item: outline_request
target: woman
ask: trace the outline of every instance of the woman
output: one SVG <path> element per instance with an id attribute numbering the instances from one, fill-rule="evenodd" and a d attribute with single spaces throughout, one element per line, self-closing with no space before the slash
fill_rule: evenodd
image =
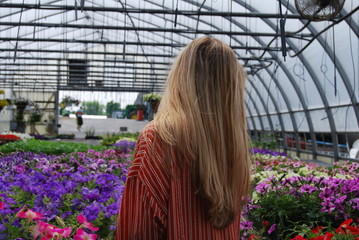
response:
<path id="1" fill-rule="evenodd" d="M 76 116 L 77 129 L 80 131 L 81 129 L 82 124 L 83 126 L 83 117 L 84 111 L 82 105 L 77 111 L 75 114 Z"/>
<path id="2" fill-rule="evenodd" d="M 133 165 L 129 172 L 119 214 L 116 239 L 204 239 L 239 239 L 240 212 L 249 193 L 250 179 L 250 163 L 248 154 L 244 99 L 245 75 L 231 48 L 219 40 L 209 37 L 203 37 L 193 41 L 179 54 L 168 76 L 166 88 L 154 121 L 148 124 L 139 136 L 135 152 Z"/>

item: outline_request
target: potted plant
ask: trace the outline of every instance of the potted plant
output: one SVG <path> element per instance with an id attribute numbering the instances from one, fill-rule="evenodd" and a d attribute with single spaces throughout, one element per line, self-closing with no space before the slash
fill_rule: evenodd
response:
<path id="1" fill-rule="evenodd" d="M 5 99 L 0 99 L 0 113 L 1 111 L 4 107 L 9 105 L 9 102 Z M 0 95 L 3 95 L 5 93 L 4 90 L 0 89 Z"/>
<path id="2" fill-rule="evenodd" d="M 23 112 L 25 111 L 21 111 L 17 110 L 15 117 L 15 122 L 13 122 L 14 126 L 12 128 L 14 131 L 24 133 L 26 128 L 26 122 L 24 120 L 24 114 Z"/>
<path id="3" fill-rule="evenodd" d="M 26 107 L 29 103 L 30 102 L 28 99 L 22 98 L 17 98 L 13 100 L 13 103 L 16 107 L 15 117 L 15 121 L 13 121 L 10 123 L 11 127 L 10 128 L 14 131 L 24 133 L 26 128 L 26 123 L 24 120 L 24 111 Z"/>
<path id="4" fill-rule="evenodd" d="M 42 111 L 36 106 L 30 113 L 29 116 L 28 121 L 30 125 L 31 131 L 31 133 L 35 133 L 35 124 L 38 122 L 40 122 L 43 115 Z"/>
<path id="5" fill-rule="evenodd" d="M 31 124 L 33 124 L 37 122 L 40 122 L 43 115 L 42 111 L 40 109 L 36 108 L 30 113 L 29 118 L 30 125 Z"/>
<path id="6" fill-rule="evenodd" d="M 18 113 L 19 112 L 23 112 L 28 104 L 29 104 L 29 100 L 24 98 L 16 98 L 14 101 L 14 105 L 16 105 Z"/>
<path id="7" fill-rule="evenodd" d="M 148 102 L 152 105 L 151 106 L 153 113 L 156 113 L 158 108 L 159 103 L 162 97 L 162 95 L 158 93 L 148 93 L 150 94 L 145 94 L 143 97 L 143 101 Z"/>

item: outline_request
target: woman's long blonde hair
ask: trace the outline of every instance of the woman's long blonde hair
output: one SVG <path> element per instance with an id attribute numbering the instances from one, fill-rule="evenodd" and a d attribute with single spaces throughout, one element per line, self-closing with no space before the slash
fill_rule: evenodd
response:
<path id="1" fill-rule="evenodd" d="M 181 157 L 179 161 L 186 161 L 191 169 L 193 183 L 198 193 L 205 204 L 209 219 L 216 227 L 221 228 L 228 226 L 241 210 L 243 201 L 249 193 L 250 181 L 250 163 L 249 159 L 244 101 L 245 74 L 232 49 L 227 45 L 219 40 L 209 37 L 202 37 L 191 42 L 178 56 L 168 76 L 166 88 L 154 121 L 158 134 L 164 142 L 175 147 Z"/>

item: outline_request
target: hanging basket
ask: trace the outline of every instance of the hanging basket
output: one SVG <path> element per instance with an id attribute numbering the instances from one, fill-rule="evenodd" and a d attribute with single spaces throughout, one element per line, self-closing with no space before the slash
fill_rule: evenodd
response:
<path id="1" fill-rule="evenodd" d="M 159 101 L 156 101 L 152 100 L 151 102 L 150 100 L 151 108 L 153 113 L 157 113 L 159 104 Z"/>
<path id="2" fill-rule="evenodd" d="M 25 108 L 26 108 L 27 104 L 16 104 L 17 110 L 17 111 L 22 112 L 24 112 Z"/>

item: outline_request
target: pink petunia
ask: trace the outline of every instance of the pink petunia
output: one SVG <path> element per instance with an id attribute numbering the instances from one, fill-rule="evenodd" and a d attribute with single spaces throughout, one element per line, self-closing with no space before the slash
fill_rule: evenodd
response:
<path id="1" fill-rule="evenodd" d="M 94 227 L 92 223 L 88 222 L 86 218 L 81 214 L 77 217 L 78 222 L 82 224 L 82 228 L 83 227 L 87 228 L 92 231 L 98 231 L 99 229 L 98 227 Z"/>
<path id="2" fill-rule="evenodd" d="M 35 212 L 30 209 L 29 209 L 25 212 L 18 212 L 16 216 L 20 218 L 26 218 L 30 220 L 35 220 L 40 219 L 42 218 L 42 214 L 40 213 Z"/>
<path id="3" fill-rule="evenodd" d="M 75 237 L 74 235 L 74 240 L 96 240 L 97 238 L 97 234 L 90 234 L 86 233 L 83 229 L 79 228 L 76 232 Z"/>
<path id="4" fill-rule="evenodd" d="M 52 239 L 56 239 L 67 238 L 70 236 L 72 229 L 71 227 L 64 228 L 62 229 L 50 224 L 41 221 L 37 221 L 37 225 L 32 228 L 32 232 L 35 240 L 38 236 L 42 236 L 41 240 Z"/>

